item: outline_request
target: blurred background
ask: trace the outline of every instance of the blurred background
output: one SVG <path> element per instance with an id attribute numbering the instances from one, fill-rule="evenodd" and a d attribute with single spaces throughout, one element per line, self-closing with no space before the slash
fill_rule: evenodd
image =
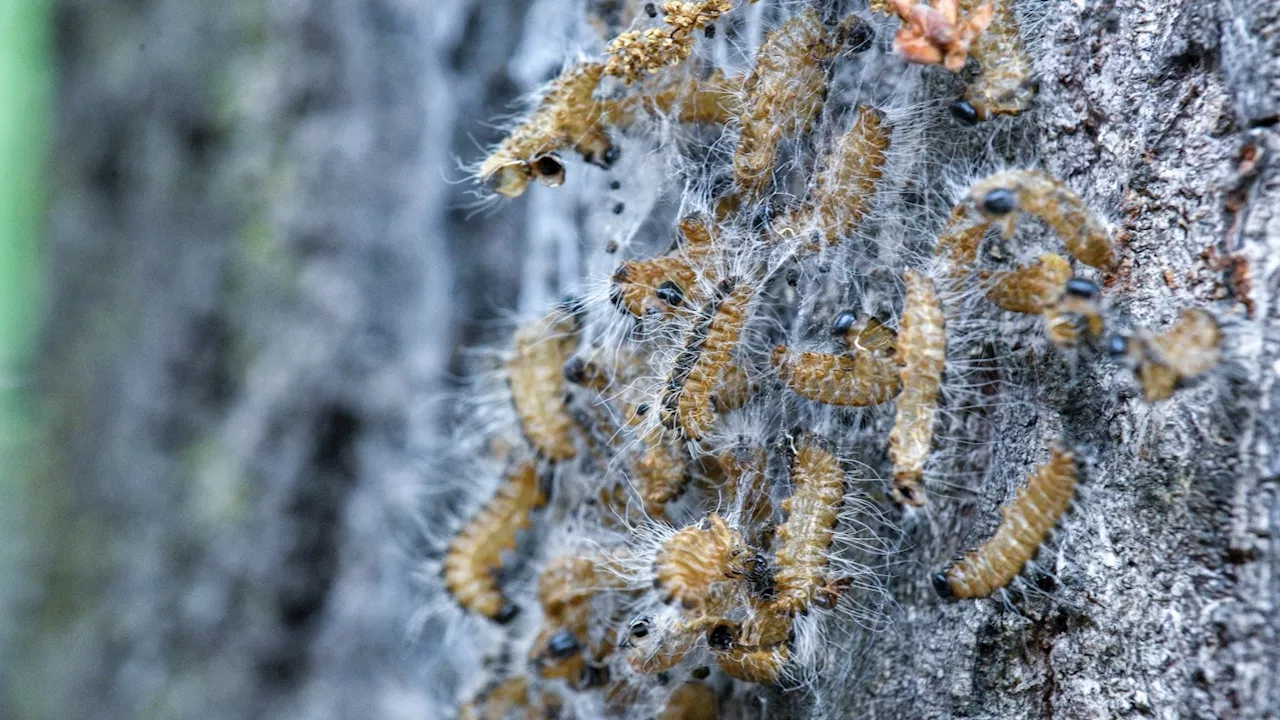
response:
<path id="1" fill-rule="evenodd" d="M 461 367 L 452 349 L 479 341 L 495 317 L 516 306 L 523 246 L 518 205 L 505 204 L 474 215 L 458 161 L 474 161 L 499 132 L 478 122 L 510 112 L 510 102 L 542 77 L 511 78 L 508 63 L 531 3 L 466 0 L 1 0 L 0 5 L 0 327 L 3 459 L 0 475 L 0 718 L 437 717 L 419 639 L 407 625 L 417 599 L 408 570 L 419 533 L 411 514 L 444 406 L 433 400 Z"/>

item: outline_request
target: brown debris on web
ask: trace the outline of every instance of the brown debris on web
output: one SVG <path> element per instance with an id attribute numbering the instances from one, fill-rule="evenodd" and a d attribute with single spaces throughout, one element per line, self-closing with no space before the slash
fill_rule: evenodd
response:
<path id="1" fill-rule="evenodd" d="M 895 39 L 894 47 L 896 52 L 909 62 L 920 64 L 940 64 L 952 72 L 957 72 L 964 67 L 972 43 L 985 31 L 992 21 L 994 13 L 994 5 L 989 1 L 961 16 L 959 0 L 935 0 L 933 5 L 911 0 L 890 0 L 893 9 L 904 22 Z"/>

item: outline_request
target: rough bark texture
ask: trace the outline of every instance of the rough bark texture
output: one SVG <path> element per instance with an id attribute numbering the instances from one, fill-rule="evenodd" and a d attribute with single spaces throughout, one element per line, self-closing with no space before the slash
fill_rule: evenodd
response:
<path id="1" fill-rule="evenodd" d="M 537 193 L 472 214 L 455 159 L 474 160 L 497 133 L 485 123 L 559 67 L 562 3 L 378 0 L 63 2 L 56 15 L 60 78 L 54 173 L 52 300 L 41 372 L 48 439 L 32 496 L 16 498 L 42 525 L 26 538 L 0 537 L 23 548 L 24 569 L 8 579 L 0 673 L 0 716 L 22 718 L 229 717 L 436 717 L 448 667 L 437 636 L 411 636 L 415 521 L 442 413 L 433 399 L 463 367 L 458 348 L 479 342 L 500 312 L 538 307 L 574 280 L 576 249 L 535 231 L 557 207 Z M 1019 153 L 1075 186 L 1122 231 L 1125 264 L 1115 283 L 1133 320 L 1160 325 L 1189 303 L 1210 304 L 1230 317 L 1230 371 L 1197 401 L 1152 408 L 1121 392 L 1121 377 L 1092 373 L 1082 389 L 1051 379 L 1036 386 L 1064 409 L 1063 422 L 1089 449 L 1084 494 L 1051 563 L 1008 602 L 940 603 L 926 581 L 939 558 L 984 536 L 1015 477 L 980 490 L 972 515 L 945 528 L 907 527 L 919 547 L 893 587 L 898 604 L 890 630 L 846 642 L 862 659 L 815 702 L 826 717 L 1274 717 L 1280 707 L 1280 397 L 1275 381 L 1280 354 L 1280 4 L 1237 1 L 1042 3 L 1038 109 L 1016 131 L 1029 142 Z M 994 461 L 1023 460 L 1041 431 L 1005 439 Z M 805 713 L 815 700 L 792 692 L 772 703 L 775 716 Z M 1250 147 L 1264 159 L 1245 173 Z"/>

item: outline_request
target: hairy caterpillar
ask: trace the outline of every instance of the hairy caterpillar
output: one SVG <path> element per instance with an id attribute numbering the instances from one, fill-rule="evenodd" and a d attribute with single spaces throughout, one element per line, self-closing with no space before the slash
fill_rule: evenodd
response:
<path id="1" fill-rule="evenodd" d="M 944 597 L 965 598 L 986 597 L 1008 585 L 1034 555 L 1069 506 L 1075 492 L 1077 481 L 1077 465 L 1071 453 L 1055 448 L 1049 461 L 1037 468 L 1030 478 L 1026 487 L 1019 491 L 1016 498 L 1001 508 L 1003 520 L 991 538 L 934 578 L 935 589 Z"/>
<path id="2" fill-rule="evenodd" d="M 968 199 L 988 221 L 1000 224 L 1006 237 L 1013 235 L 1019 211 L 1041 218 L 1064 242 L 1069 252 L 1086 264 L 1106 271 L 1115 264 L 1115 255 L 1108 232 L 1100 220 L 1076 193 L 1059 180 L 1040 170 L 1015 170 L 996 173 L 972 186 Z"/>
<path id="3" fill-rule="evenodd" d="M 715 691 L 705 684 L 698 682 L 687 682 L 675 690 L 668 700 L 665 709 L 657 716 L 657 720 L 715 720 L 719 719 L 718 700 Z"/>
<path id="4" fill-rule="evenodd" d="M 524 677 L 517 674 L 488 689 L 475 699 L 460 707 L 459 720 L 506 720 L 523 709 L 522 717 L 528 720 L 545 716 L 541 709 L 530 704 L 528 680 Z"/>
<path id="5" fill-rule="evenodd" d="M 692 52 L 694 41 L 693 34 L 732 9 L 733 0 L 703 0 L 699 2 L 681 2 L 675 0 L 662 3 L 661 8 L 664 13 L 664 26 L 638 31 L 625 32 L 616 37 L 604 51 L 609 57 L 605 67 L 605 74 L 623 79 L 623 83 L 630 84 L 648 73 L 655 73 L 667 66 L 683 62 Z"/>
<path id="6" fill-rule="evenodd" d="M 715 242 L 709 227 L 704 221 L 694 218 L 686 218 L 680 222 L 680 231 L 685 240 L 684 245 L 668 254 L 649 259 L 627 262 L 620 266 L 612 278 L 614 286 L 612 297 L 614 303 L 636 317 L 652 312 L 662 315 L 669 315 L 696 299 L 691 296 L 695 289 L 696 281 Z"/>
<path id="7" fill-rule="evenodd" d="M 683 442 L 665 437 L 661 430 L 656 428 L 643 438 L 644 450 L 633 465 L 638 482 L 640 495 L 647 513 L 654 518 L 664 518 L 666 504 L 681 495 L 688 483 L 687 459 Z"/>
<path id="8" fill-rule="evenodd" d="M 875 195 L 877 181 L 881 178 L 891 138 L 882 113 L 874 108 L 862 105 L 859 109 L 857 119 L 849 131 L 835 140 L 815 175 L 814 187 L 809 200 L 803 207 L 789 213 L 774 224 L 772 237 L 783 239 L 803 233 L 811 224 L 827 246 L 833 245 L 857 228 L 868 212 Z M 820 247 L 814 242 L 809 249 L 815 252 Z"/>
<path id="9" fill-rule="evenodd" d="M 572 458 L 576 452 L 572 434 L 573 421 L 564 404 L 565 382 L 564 367 L 573 351 L 578 332 L 578 319 L 564 307 L 558 307 L 540 320 L 520 328 L 515 334 L 515 355 L 505 364 L 513 403 L 525 436 L 536 451 L 553 462 Z"/>
<path id="10" fill-rule="evenodd" d="M 842 22 L 835 33 L 830 32 L 816 11 L 805 10 L 770 33 L 759 49 L 756 66 L 745 82 L 746 96 L 739 119 L 742 129 L 733 161 L 733 174 L 741 201 L 750 202 L 760 199 L 771 184 L 779 143 L 788 138 L 808 130 L 824 104 L 827 83 L 826 63 L 834 57 L 848 41 L 860 35 L 852 30 L 864 22 L 852 14 Z"/>
<path id="11" fill-rule="evenodd" d="M 894 50 L 909 62 L 920 64 L 943 64 L 948 71 L 957 72 L 963 68 L 971 45 L 992 22 L 994 8 L 990 0 L 975 8 L 971 8 L 962 19 L 958 0 L 934 0 L 933 6 L 914 0 L 890 0 L 893 9 L 905 23 L 895 37 Z"/>
<path id="12" fill-rule="evenodd" d="M 592 601 L 601 592 L 622 587 L 619 573 L 608 569 L 609 560 L 604 556 L 563 555 L 549 561 L 539 576 L 537 595 L 543 610 L 543 628 L 535 641 L 530 653 L 533 664 L 543 678 L 566 678 L 575 688 L 596 684 L 593 667 L 612 652 L 613 646 L 607 642 L 596 648 L 589 660 L 587 644 Z"/>
<path id="13" fill-rule="evenodd" d="M 841 406 L 865 406 L 885 403 L 897 396 L 902 387 L 896 355 L 896 335 L 875 318 L 870 318 L 857 330 L 845 330 L 840 322 L 846 319 L 851 327 L 855 321 L 852 313 L 843 313 L 837 321 L 837 332 L 857 333 L 856 337 L 849 343 L 855 354 L 835 354 L 807 351 L 799 353 L 782 345 L 775 347 L 771 360 L 782 382 L 796 393 L 815 401 Z"/>
<path id="14" fill-rule="evenodd" d="M 531 525 L 531 511 L 546 504 L 536 463 L 528 460 L 518 466 L 488 504 L 480 509 L 452 540 L 444 560 L 444 584 L 462 607 L 501 623 L 510 622 L 519 612 L 519 607 L 506 601 L 497 585 L 496 573 L 502 568 L 502 552 L 515 549 L 517 534 Z"/>
<path id="15" fill-rule="evenodd" d="M 943 312 L 932 281 L 927 277 L 912 271 L 906 271 L 903 277 L 907 290 L 897 343 L 901 367 L 902 390 L 898 398 L 895 422 L 889 437 L 889 451 L 894 467 L 894 497 L 900 502 L 919 507 L 928 501 L 922 482 L 924 464 L 933 446 L 933 428 L 945 359 L 946 343 Z"/>
<path id="16" fill-rule="evenodd" d="M 996 273 L 984 273 L 984 279 L 992 281 L 987 291 L 987 297 L 994 304 L 1002 309 L 1020 313 L 1039 314 L 1056 304 L 1061 297 L 1072 274 L 1070 266 L 1066 259 L 1054 253 L 1046 253 L 1029 266 L 1008 272 Z"/>
<path id="17" fill-rule="evenodd" d="M 689 526 L 672 535 L 659 549 L 654 560 L 655 587 L 664 591 L 664 602 L 677 603 L 688 609 L 702 607 L 711 596 L 716 585 L 746 575 L 752 554 L 739 533 L 731 529 L 722 517 L 713 513 L 708 518 L 709 527 Z"/>
<path id="18" fill-rule="evenodd" d="M 597 63 L 584 63 L 568 70 L 555 80 L 538 108 L 506 137 L 499 146 L 482 164 L 477 173 L 482 180 L 491 183 L 494 191 L 508 197 L 516 197 L 523 193 L 531 179 L 536 177 L 547 185 L 555 186 L 563 183 L 563 166 L 553 153 L 565 147 L 573 147 L 589 162 L 607 168 L 613 163 L 615 152 L 612 143 L 601 125 L 602 109 L 592 96 L 604 72 L 604 66 Z"/>
<path id="19" fill-rule="evenodd" d="M 1160 334 L 1141 331 L 1131 337 L 1116 335 L 1111 338 L 1108 349 L 1113 355 L 1127 360 L 1132 366 L 1142 388 L 1144 397 L 1149 403 L 1167 399 L 1187 381 L 1212 369 L 1221 361 L 1222 332 L 1217 320 L 1207 311 L 1196 309 L 1186 309 L 1177 324 Z"/>
<path id="20" fill-rule="evenodd" d="M 978 252 L 990 223 L 979 216 L 976 221 L 968 203 L 962 202 L 955 205 L 939 236 L 935 249 L 935 257 L 945 259 L 949 274 L 953 278 L 963 277 L 970 273 L 978 258 Z"/>
<path id="21" fill-rule="evenodd" d="M 724 621 L 712 626 L 707 633 L 707 641 L 715 655 L 719 667 L 729 676 L 746 682 L 766 684 L 777 682 L 790 658 L 789 642 L 791 638 L 792 622 L 790 617 L 759 608 L 742 623 Z"/>
<path id="22" fill-rule="evenodd" d="M 985 0 L 984 5 L 993 7 L 992 19 L 985 31 L 972 42 L 971 53 L 981 68 L 980 74 L 969 83 L 962 99 L 953 103 L 952 112 L 957 118 L 970 123 L 987 120 L 997 115 L 1018 116 L 1030 106 L 1039 88 L 1031 61 L 1022 42 L 1021 33 L 1014 13 L 1013 0 Z M 961 0 L 962 6 L 971 15 L 977 11 L 978 0 Z"/>
<path id="23" fill-rule="evenodd" d="M 775 538 L 777 571 L 774 578 L 775 596 L 769 607 L 770 611 L 791 615 L 805 612 L 820 590 L 826 586 L 827 553 L 833 541 L 835 527 L 844 496 L 844 474 L 836 457 L 823 442 L 806 435 L 797 441 L 791 465 L 792 494 L 782 502 L 783 509 L 788 515 L 787 520 L 777 528 Z"/>
<path id="24" fill-rule="evenodd" d="M 671 374 L 663 398 L 663 423 L 670 428 L 680 427 L 687 439 L 700 440 L 716 422 L 715 394 L 724 384 L 724 378 L 732 364 L 732 356 L 747 320 L 748 306 L 755 294 L 754 288 L 748 283 L 725 279 L 716 290 L 717 296 L 706 305 L 701 318 L 691 332 Z"/>
<path id="25" fill-rule="evenodd" d="M 1096 343 L 1101 337 L 1105 329 L 1105 323 L 1099 303 L 1100 290 L 1096 284 L 1086 279 L 1074 277 L 1066 281 L 1060 301 L 1045 309 L 1046 333 L 1054 344 L 1063 347 L 1074 347 L 1082 341 Z"/>

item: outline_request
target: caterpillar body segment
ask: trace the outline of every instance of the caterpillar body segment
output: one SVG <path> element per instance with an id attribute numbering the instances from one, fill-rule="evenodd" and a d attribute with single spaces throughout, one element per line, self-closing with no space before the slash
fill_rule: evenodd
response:
<path id="1" fill-rule="evenodd" d="M 1052 253 L 1046 253 L 1029 266 L 1006 272 L 987 274 L 986 280 L 991 283 L 987 291 L 987 297 L 996 306 L 1009 311 L 1028 314 L 1040 314 L 1057 304 L 1063 295 L 1068 281 L 1072 276 L 1070 265 L 1062 256 Z"/>
<path id="2" fill-rule="evenodd" d="M 811 243 L 810 251 L 817 251 L 823 246 L 832 246 L 855 230 L 870 211 L 876 192 L 876 185 L 882 176 L 891 140 L 891 132 L 880 111 L 863 105 L 859 109 L 857 119 L 850 130 L 835 140 L 816 174 L 811 197 L 805 205 L 781 218 L 774 225 L 773 238 L 785 239 L 805 233 L 809 227 L 814 227 L 821 243 Z"/>
<path id="3" fill-rule="evenodd" d="M 527 461 L 517 466 L 489 503 L 480 509 L 451 541 L 444 559 L 445 586 L 463 608 L 501 623 L 508 622 L 518 614 L 519 608 L 506 600 L 498 586 L 497 574 L 503 566 L 502 553 L 515 550 L 518 533 L 531 525 L 531 512 L 547 503 L 536 463 Z"/>
<path id="4" fill-rule="evenodd" d="M 984 31 L 972 43 L 970 53 L 980 66 L 980 73 L 968 85 L 962 99 L 953 106 L 955 116 L 969 122 L 985 121 L 998 115 L 1015 116 L 1027 110 L 1031 105 L 1038 91 L 1034 68 L 1025 47 L 1014 11 L 1013 0 L 982 0 L 961 0 L 962 9 L 974 14 L 983 5 L 992 8 L 991 21 Z"/>
<path id="5" fill-rule="evenodd" d="M 1062 239 L 1071 254 L 1088 265 L 1103 270 L 1110 270 L 1117 260 L 1107 229 L 1097 216 L 1076 193 L 1059 180 L 1040 170 L 1015 170 L 996 173 L 972 186 L 968 198 L 988 221 L 1000 225 L 1006 238 L 1012 235 L 1020 212 L 1040 218 Z"/>
<path id="6" fill-rule="evenodd" d="M 548 315 L 536 322 L 522 327 L 516 331 L 514 355 L 505 365 L 513 403 L 523 431 L 531 446 L 541 455 L 552 461 L 563 461 L 576 455 L 573 433 L 574 420 L 565 406 L 564 397 L 566 387 L 565 366 L 574 350 L 578 333 L 578 319 L 570 312 L 559 306 Z"/>
<path id="7" fill-rule="evenodd" d="M 681 495 L 689 483 L 688 458 L 683 442 L 662 432 L 660 428 L 655 428 L 643 438 L 643 450 L 633 465 L 639 492 L 646 511 L 653 518 L 664 518 L 667 504 Z"/>
<path id="8" fill-rule="evenodd" d="M 1128 361 L 1133 368 L 1147 402 L 1154 402 L 1167 399 L 1187 381 L 1211 370 L 1221 362 L 1222 330 L 1213 315 L 1204 310 L 1188 309 L 1183 312 L 1177 324 L 1157 335 L 1144 330 L 1132 337 L 1114 336 L 1111 340 L 1109 349 L 1112 354 Z"/>
<path id="9" fill-rule="evenodd" d="M 1050 459 L 1032 474 L 1026 487 L 1020 490 L 1014 499 L 1001 508 L 1003 519 L 991 538 L 948 568 L 935 579 L 935 586 L 945 597 L 964 598 L 986 597 L 1007 586 L 1033 557 L 1069 506 L 1074 496 L 1077 483 L 1077 465 L 1072 453 L 1055 448 Z"/>
<path id="10" fill-rule="evenodd" d="M 706 305 L 701 319 L 692 330 L 676 363 L 663 394 L 663 424 L 670 428 L 679 427 L 688 440 L 699 440 L 715 425 L 717 417 L 716 395 L 725 385 L 726 375 L 733 366 L 733 352 L 737 347 L 748 318 L 749 305 L 755 295 L 755 289 L 748 283 L 727 279 L 717 289 L 715 298 Z"/>
<path id="11" fill-rule="evenodd" d="M 967 9 L 965 16 L 960 14 L 959 0 L 937 0 L 931 5 L 915 0 L 890 0 L 891 7 L 905 23 L 895 37 L 894 50 L 907 61 L 919 64 L 942 64 L 948 71 L 957 72 L 963 68 L 971 45 L 991 23 L 995 11 L 991 1 Z"/>
<path id="12" fill-rule="evenodd" d="M 773 612 L 766 608 L 757 607 L 743 622 L 723 621 L 713 625 L 707 633 L 707 640 L 722 671 L 734 678 L 746 682 L 765 684 L 774 683 L 781 679 L 785 667 L 791 657 L 792 620 L 790 616 Z"/>
<path id="13" fill-rule="evenodd" d="M 611 42 L 604 52 L 609 56 L 604 73 L 619 78 L 629 84 L 648 74 L 657 72 L 663 68 L 683 61 L 692 53 L 695 32 L 702 29 L 733 8 L 733 0 L 702 0 L 698 2 L 684 2 L 671 0 L 660 5 L 664 15 L 664 25 L 642 31 L 631 31 L 621 34 Z"/>
<path id="14" fill-rule="evenodd" d="M 815 401 L 839 406 L 863 406 L 878 405 L 892 400 L 901 391 L 901 381 L 896 353 L 897 335 L 873 316 L 863 323 L 853 325 L 841 333 L 852 354 L 835 354 L 809 351 L 799 352 L 779 344 L 772 353 L 771 361 L 783 383 L 797 394 Z"/>
<path id="15" fill-rule="evenodd" d="M 673 692 L 662 712 L 657 716 L 656 720 L 716 720 L 720 717 L 717 696 L 713 689 L 701 682 L 687 682 Z"/>
<path id="16" fill-rule="evenodd" d="M 688 610 L 705 606 L 719 584 L 731 581 L 746 575 L 753 560 L 752 553 L 739 533 L 729 527 L 723 518 L 716 514 L 711 514 L 706 528 L 696 525 L 684 528 L 669 538 L 658 551 L 654 560 L 655 587 L 664 593 L 664 602 L 678 604 Z"/>
<path id="17" fill-rule="evenodd" d="M 756 66 L 745 82 L 745 97 L 739 119 L 742 129 L 733 161 L 733 173 L 740 201 L 753 202 L 761 198 L 771 185 L 779 146 L 784 140 L 809 131 L 824 104 L 828 78 L 826 65 L 841 49 L 841 40 L 848 38 L 850 24 L 862 22 L 852 15 L 834 32 L 824 24 L 816 10 L 805 10 L 770 33 L 759 49 Z"/>
<path id="18" fill-rule="evenodd" d="M 961 278 L 971 273 L 977 262 L 980 246 L 991 223 L 978 213 L 966 202 L 960 202 L 955 205 L 939 236 L 935 249 L 935 256 L 944 259 L 952 279 Z"/>
<path id="19" fill-rule="evenodd" d="M 906 295 L 897 343 L 902 387 L 898 398 L 894 425 L 889 436 L 889 453 L 894 466 L 894 496 L 899 502 L 918 507 L 928 502 L 923 485 L 924 465 L 933 446 L 933 430 L 946 354 L 946 341 L 943 310 L 933 283 L 928 277 L 908 270 L 904 275 Z"/>
<path id="20" fill-rule="evenodd" d="M 1074 276 L 1066 282 L 1061 299 L 1045 310 L 1046 332 L 1053 343 L 1060 347 L 1075 347 L 1083 343 L 1096 344 L 1102 337 L 1105 330 L 1105 321 L 1099 301 L 1100 288 L 1093 282 Z"/>
<path id="21" fill-rule="evenodd" d="M 827 555 L 834 539 L 835 528 L 844 497 L 844 473 L 837 458 L 824 443 L 812 437 L 802 437 L 795 442 L 795 453 L 791 464 L 792 494 L 781 503 L 788 519 L 777 528 L 774 542 L 777 569 L 774 578 L 774 597 L 768 607 L 768 612 L 791 616 L 805 612 L 827 584 Z"/>
<path id="22" fill-rule="evenodd" d="M 461 707 L 459 713 L 459 720 L 506 720 L 512 717 L 524 718 L 528 720 L 542 716 L 542 711 L 531 704 L 529 696 L 530 692 L 527 679 L 519 674 L 508 678 Z"/>
<path id="23" fill-rule="evenodd" d="M 697 280 L 700 274 L 706 271 L 708 256 L 714 247 L 714 238 L 710 228 L 703 220 L 687 218 L 680 223 L 681 233 L 685 241 L 683 246 L 666 255 L 624 263 L 614 274 L 612 297 L 614 303 L 635 317 L 640 317 L 650 312 L 669 317 L 681 308 L 690 306 L 697 302 Z"/>
<path id="24" fill-rule="evenodd" d="M 530 180 L 536 178 L 551 186 L 563 183 L 563 167 L 554 153 L 571 146 L 590 162 L 607 168 L 613 161 L 613 146 L 601 123 L 602 109 L 592 96 L 604 73 L 604 66 L 598 63 L 584 63 L 564 71 L 554 82 L 537 109 L 508 135 L 491 155 L 483 161 L 478 171 L 479 178 L 492 186 L 495 192 L 508 197 L 516 197 L 524 192 Z"/>

